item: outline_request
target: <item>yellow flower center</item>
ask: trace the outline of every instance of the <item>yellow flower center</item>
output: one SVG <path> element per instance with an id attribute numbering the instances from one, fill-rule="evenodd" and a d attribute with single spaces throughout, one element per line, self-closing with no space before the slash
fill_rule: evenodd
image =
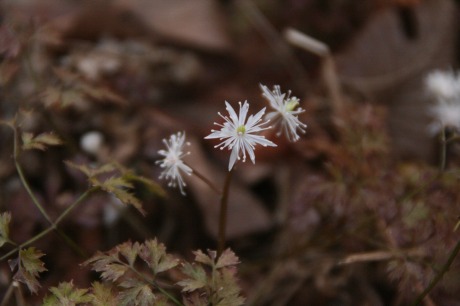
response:
<path id="1" fill-rule="evenodd" d="M 299 104 L 299 100 L 295 97 L 291 98 L 285 105 L 286 112 L 287 111 L 293 111 Z"/>
<path id="2" fill-rule="evenodd" d="M 237 129 L 237 133 L 240 135 L 244 134 L 246 130 L 245 126 L 243 125 L 239 126 Z"/>

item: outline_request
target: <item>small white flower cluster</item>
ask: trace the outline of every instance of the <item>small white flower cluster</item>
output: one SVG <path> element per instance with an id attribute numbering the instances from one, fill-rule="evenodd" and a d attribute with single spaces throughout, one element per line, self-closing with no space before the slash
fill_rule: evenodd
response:
<path id="1" fill-rule="evenodd" d="M 447 126 L 460 130 L 460 75 L 452 71 L 439 71 L 439 70 L 431 73 L 426 77 L 425 82 L 428 91 L 436 100 L 436 104 L 429 109 L 430 114 L 438 121 L 431 125 L 430 130 L 435 134 Z"/>
<path id="2" fill-rule="evenodd" d="M 222 149 L 226 148 L 231 151 L 228 168 L 231 171 L 236 162 L 241 160 L 245 163 L 247 155 L 254 164 L 255 162 L 255 146 L 259 144 L 265 147 L 276 147 L 277 145 L 260 134 L 261 132 L 272 128 L 272 126 L 266 126 L 272 120 L 274 127 L 278 128 L 277 136 L 284 134 L 289 141 L 296 141 L 300 139 L 298 132 L 304 133 L 307 126 L 298 119 L 298 115 L 306 110 L 299 107 L 299 99 L 290 96 L 290 91 L 287 95 L 280 90 L 280 86 L 276 85 L 271 92 L 266 86 L 261 84 L 262 94 L 268 101 L 272 110 L 265 115 L 265 107 L 254 115 L 248 115 L 249 111 L 249 104 L 246 100 L 244 103 L 239 102 L 239 110 L 238 114 L 226 100 L 225 103 L 228 116 L 224 116 L 219 111 L 218 115 L 224 120 L 223 124 L 214 122 L 215 125 L 219 126 L 220 130 L 211 130 L 211 134 L 205 137 L 205 139 L 219 139 L 221 142 L 214 147 Z M 157 152 L 165 158 L 157 162 L 164 170 L 160 176 L 160 179 L 165 178 L 170 180 L 169 186 L 178 186 L 184 195 L 183 187 L 186 185 L 182 178 L 180 171 L 182 171 L 188 175 L 192 174 L 192 169 L 183 162 L 182 158 L 189 153 L 183 153 L 183 147 L 185 143 L 185 133 L 172 134 L 169 140 L 163 140 L 168 150 L 161 150 Z"/>
<path id="3" fill-rule="evenodd" d="M 279 131 L 276 135 L 280 136 L 283 132 L 289 141 L 296 141 L 300 139 L 299 135 L 297 134 L 297 130 L 304 133 L 307 126 L 298 119 L 298 115 L 304 112 L 305 110 L 299 107 L 299 99 L 295 97 L 290 97 L 290 90 L 287 95 L 281 92 L 279 85 L 275 85 L 273 91 L 271 91 L 264 85 L 260 84 L 263 94 L 263 96 L 267 98 L 273 111 L 268 113 L 265 118 L 274 122 L 275 126 L 279 126 Z"/>
<path id="4" fill-rule="evenodd" d="M 183 189 L 186 185 L 181 175 L 181 171 L 190 176 L 192 172 L 193 172 L 191 168 L 182 161 L 183 157 L 191 153 L 189 152 L 184 153 L 183 150 L 184 145 L 190 145 L 190 143 L 185 141 L 185 133 L 179 132 L 170 136 L 169 140 L 163 139 L 163 142 L 168 150 L 159 150 L 157 153 L 165 157 L 163 159 L 156 162 L 160 167 L 164 169 L 159 178 L 161 179 L 166 178 L 164 179 L 170 180 L 168 186 L 173 187 L 178 186 L 182 194 L 185 195 L 184 189 Z"/>

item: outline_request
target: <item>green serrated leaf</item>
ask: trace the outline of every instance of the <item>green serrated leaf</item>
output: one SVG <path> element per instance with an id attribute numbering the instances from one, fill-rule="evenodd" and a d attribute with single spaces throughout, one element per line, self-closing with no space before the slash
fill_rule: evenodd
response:
<path id="1" fill-rule="evenodd" d="M 229 266 L 233 266 L 239 264 L 239 259 L 235 254 L 234 252 L 229 249 L 226 249 L 220 256 L 218 259 L 216 266 L 217 269 Z"/>
<path id="2" fill-rule="evenodd" d="M 73 282 L 65 282 L 59 284 L 58 287 L 51 287 L 50 290 L 53 296 L 45 299 L 44 305 L 49 306 L 72 306 L 87 303 L 92 300 L 91 296 L 87 295 L 88 289 L 79 289 L 74 287 Z"/>
<path id="3" fill-rule="evenodd" d="M 94 282 L 92 285 L 91 301 L 92 306 L 115 306 L 119 305 L 118 297 L 114 294 L 109 286 L 102 284 L 98 282 Z"/>
<path id="4" fill-rule="evenodd" d="M 55 135 L 52 133 L 43 133 L 38 135 L 34 137 L 33 134 L 27 132 L 23 132 L 21 138 L 22 136 L 22 141 L 23 143 L 22 148 L 25 150 L 35 149 L 44 150 L 48 147 L 46 146 L 55 145 L 59 145 L 62 143 L 60 139 Z"/>
<path id="5" fill-rule="evenodd" d="M 225 268 L 220 270 L 215 278 L 215 288 L 214 290 L 218 301 L 217 305 L 222 306 L 234 306 L 243 305 L 245 300 L 240 294 L 241 289 L 238 285 L 237 280 L 235 276 L 235 270 L 231 268 Z"/>
<path id="6" fill-rule="evenodd" d="M 93 270 L 97 272 L 102 272 L 101 277 L 106 280 L 115 281 L 126 273 L 129 268 L 121 262 L 118 257 L 118 252 L 116 248 L 108 252 L 109 254 L 107 255 L 103 253 L 99 252 L 94 256 L 89 259 L 82 264 L 85 265 L 91 265 Z"/>
<path id="7" fill-rule="evenodd" d="M 130 279 L 120 284 L 120 287 L 124 288 L 119 295 L 120 305 L 134 305 L 145 306 L 156 305 L 155 303 L 156 297 L 149 285 L 143 282 L 134 279 Z"/>
<path id="8" fill-rule="evenodd" d="M 48 270 L 44 267 L 44 263 L 39 259 L 46 254 L 38 250 L 33 247 L 31 247 L 27 249 L 21 249 L 19 252 L 19 256 L 18 260 L 14 261 L 15 260 L 9 261 L 10 267 L 13 269 L 17 267 L 17 271 L 13 277 L 14 280 L 21 282 L 27 285 L 27 286 L 32 293 L 36 293 L 40 285 L 37 279 L 40 273 Z"/>
<path id="9" fill-rule="evenodd" d="M 104 191 L 111 193 L 120 200 L 123 204 L 131 205 L 137 209 L 141 214 L 145 215 L 145 211 L 143 210 L 141 201 L 132 194 L 125 189 L 129 188 L 133 188 L 132 184 L 121 177 L 111 177 L 103 182 L 103 183 L 99 185 Z"/>
<path id="10" fill-rule="evenodd" d="M 46 145 L 61 145 L 62 143 L 61 139 L 59 137 L 52 133 L 43 133 L 41 134 L 40 134 L 33 139 L 36 141 L 42 143 Z"/>
<path id="11" fill-rule="evenodd" d="M 101 274 L 101 277 L 106 280 L 115 281 L 125 274 L 128 270 L 128 267 L 122 264 L 117 264 L 113 263 L 115 264 L 110 264 L 106 266 L 104 270 Z"/>
<path id="12" fill-rule="evenodd" d="M 181 271 L 190 278 L 185 279 L 177 283 L 177 284 L 182 287 L 182 291 L 190 292 L 206 287 L 208 282 L 207 276 L 205 271 L 202 266 L 197 265 L 193 265 L 189 263 L 185 263 Z"/>
<path id="13" fill-rule="evenodd" d="M 20 253 L 20 257 L 21 265 L 26 271 L 35 275 L 39 275 L 37 274 L 47 270 L 48 269 L 44 268 L 44 263 L 39 259 L 45 255 L 45 254 L 38 250 L 33 247 L 28 248 L 20 250 L 19 255 Z"/>
<path id="14" fill-rule="evenodd" d="M 123 203 L 129 205 L 131 205 L 139 211 L 142 215 L 146 214 L 145 210 L 142 208 L 142 204 L 140 200 L 138 199 L 132 194 L 122 189 L 115 189 L 111 190 L 105 190 L 110 192 Z M 103 186 L 102 189 L 104 189 Z"/>
<path id="15" fill-rule="evenodd" d="M 70 161 L 65 161 L 65 164 L 69 167 L 77 170 L 81 172 L 87 176 L 87 177 L 91 177 L 92 173 L 92 171 L 90 168 L 83 164 L 82 165 L 78 165 Z"/>
<path id="16" fill-rule="evenodd" d="M 102 165 L 103 166 L 97 167 L 88 167 L 88 166 L 84 164 L 78 165 L 70 161 L 65 161 L 66 165 L 79 171 L 85 174 L 88 178 L 92 178 L 101 174 L 113 172 L 116 169 L 114 165 L 110 163 Z M 99 182 L 96 179 L 95 182 Z"/>
<path id="17" fill-rule="evenodd" d="M 216 257 L 216 253 L 213 251 L 210 252 L 214 252 L 210 254 L 211 256 L 204 254 L 201 250 L 198 250 L 193 252 L 194 256 L 195 254 L 195 261 L 210 266 L 214 266 L 214 258 Z M 212 256 L 213 258 L 210 257 Z"/>
<path id="18" fill-rule="evenodd" d="M 9 241 L 9 224 L 11 220 L 11 215 L 9 212 L 5 212 L 5 213 L 0 214 L 0 247 L 2 247 L 5 243 Z"/>
<path id="19" fill-rule="evenodd" d="M 166 196 L 166 193 L 164 189 L 156 182 L 152 180 L 145 177 L 141 176 L 135 174 L 130 171 L 123 173 L 123 178 L 127 180 L 128 181 L 132 181 L 137 182 L 142 184 L 151 192 L 159 196 L 164 197 Z"/>
<path id="20" fill-rule="evenodd" d="M 129 241 L 117 246 L 117 248 L 122 256 L 127 260 L 130 266 L 133 266 L 136 259 L 140 250 L 140 245 L 137 241 L 133 244 Z"/>
<path id="21" fill-rule="evenodd" d="M 141 247 L 140 256 L 148 265 L 152 270 L 155 275 L 173 268 L 178 265 L 178 261 L 175 257 L 171 255 L 166 253 L 166 248 L 164 244 L 160 243 L 155 239 L 151 240 L 147 240 Z"/>
<path id="22" fill-rule="evenodd" d="M 123 177 L 111 177 L 103 182 L 103 186 L 109 190 L 113 190 L 121 188 L 133 188 L 133 186 L 130 182 L 126 181 Z"/>

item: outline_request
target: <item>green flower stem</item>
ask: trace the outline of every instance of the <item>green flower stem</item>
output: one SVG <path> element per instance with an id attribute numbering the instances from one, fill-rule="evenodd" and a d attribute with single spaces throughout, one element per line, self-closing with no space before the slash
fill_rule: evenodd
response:
<path id="1" fill-rule="evenodd" d="M 451 252 L 446 262 L 438 273 L 432 280 L 424 291 L 420 294 L 416 300 L 412 305 L 412 306 L 416 306 L 420 304 L 423 300 L 442 278 L 444 275 L 449 269 L 460 250 L 460 240 L 459 240 Z"/>
<path id="2" fill-rule="evenodd" d="M 192 170 L 193 172 L 191 173 L 201 180 L 206 184 L 215 192 L 219 195 L 222 195 L 222 191 L 218 188 L 207 178 L 199 172 L 194 169 L 195 168 L 190 167 L 190 165 L 186 165 L 189 166 Z"/>
<path id="3" fill-rule="evenodd" d="M 218 241 L 217 259 L 221 255 L 225 248 L 226 236 L 227 213 L 228 207 L 228 202 L 229 188 L 233 173 L 231 169 L 228 173 L 224 183 L 223 191 L 221 195 L 220 215 L 219 218 Z"/>

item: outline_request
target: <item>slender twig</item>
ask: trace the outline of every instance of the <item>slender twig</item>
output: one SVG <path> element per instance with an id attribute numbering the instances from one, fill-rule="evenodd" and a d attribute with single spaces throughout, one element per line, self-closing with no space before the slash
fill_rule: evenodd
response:
<path id="1" fill-rule="evenodd" d="M 336 113 L 340 113 L 343 109 L 343 95 L 336 67 L 334 58 L 330 49 L 326 44 L 314 38 L 292 28 L 287 28 L 284 32 L 284 36 L 287 41 L 293 45 L 303 49 L 304 50 L 312 53 L 320 57 L 322 61 L 322 65 L 321 67 L 323 80 L 329 93 L 332 103 L 333 108 Z"/>
<path id="2" fill-rule="evenodd" d="M 26 178 L 19 162 L 20 148 L 19 144 L 20 142 L 19 136 L 20 137 L 19 129 L 16 122 L 15 118 L 12 123 L 5 123 L 12 129 L 14 134 L 13 149 L 13 157 L 16 169 L 20 178 L 22 184 L 26 190 L 29 196 L 34 204 L 51 226 L 50 229 L 54 229 L 63 240 L 76 252 L 83 257 L 85 257 L 85 254 L 71 238 L 57 227 L 57 225 L 67 214 L 75 206 L 82 201 L 77 200 L 74 204 L 72 204 L 54 223 L 32 190 L 29 183 Z M 86 193 L 81 196 L 84 198 L 88 195 Z M 20 248 L 18 247 L 16 250 Z"/>
<path id="3" fill-rule="evenodd" d="M 218 188 L 207 178 L 202 174 L 199 172 L 194 168 L 189 165 L 188 165 L 192 170 L 193 172 L 191 173 L 201 180 L 206 184 L 215 192 L 219 195 L 222 195 L 222 191 Z"/>
<path id="4" fill-rule="evenodd" d="M 18 306 L 24 306 L 26 305 L 23 293 L 22 292 L 21 287 L 17 281 L 14 281 L 13 283 L 15 294 L 16 301 Z"/>
<path id="5" fill-rule="evenodd" d="M 226 239 L 227 212 L 228 202 L 229 188 L 233 172 L 234 171 L 230 170 L 227 175 L 224 184 L 223 192 L 221 196 L 221 202 L 219 220 L 218 239 L 218 243 L 217 258 L 221 255 L 225 247 Z"/>
<path id="6" fill-rule="evenodd" d="M 389 260 L 395 258 L 419 256 L 424 256 L 425 254 L 419 249 L 411 249 L 406 251 L 402 250 L 392 251 L 378 251 L 359 253 L 349 255 L 337 262 L 337 265 L 344 265 L 361 262 L 382 261 Z"/>
<path id="7" fill-rule="evenodd" d="M 100 189 L 100 187 L 96 186 L 91 188 L 86 191 L 74 202 L 63 212 L 61 214 L 56 220 L 54 223 L 57 226 L 74 208 L 88 197 L 91 193 L 96 191 Z"/>
<path id="8" fill-rule="evenodd" d="M 420 304 L 423 300 L 429 293 L 437 284 L 443 277 L 446 272 L 448 272 L 449 269 L 460 250 L 460 240 L 459 240 L 451 252 L 446 262 L 442 267 L 438 273 L 432 280 L 424 291 L 420 294 L 416 300 L 412 305 L 412 306 L 416 306 Z"/>
<path id="9" fill-rule="evenodd" d="M 446 132 L 446 128 L 447 127 L 443 126 L 440 137 L 441 144 L 440 161 L 440 172 L 444 172 L 446 167 L 446 157 L 447 147 Z"/>
<path id="10" fill-rule="evenodd" d="M 4 296 L 0 305 L 0 306 L 4 306 L 8 305 L 8 303 L 12 295 L 14 288 L 13 284 L 15 283 L 13 282 L 11 282 L 7 290 L 4 294 Z"/>
<path id="11" fill-rule="evenodd" d="M 13 125 L 15 126 L 10 126 L 13 128 L 14 134 L 14 144 L 13 151 L 14 149 L 13 155 L 15 166 L 20 178 L 20 179 L 28 194 L 37 208 L 38 208 L 41 213 L 50 224 L 53 224 L 53 222 L 48 214 L 36 197 L 24 175 L 22 168 L 19 163 L 19 156 L 20 152 L 19 145 L 19 132 L 17 126 Z"/>
<path id="12" fill-rule="evenodd" d="M 37 241 L 52 231 L 57 230 L 57 226 L 69 213 L 75 207 L 89 196 L 89 194 L 98 189 L 97 187 L 93 187 L 85 192 L 61 214 L 59 218 L 49 227 L 25 242 L 21 244 L 0 258 L 0 261 L 2 261 L 15 253 L 19 250 Z M 81 250 L 79 253 L 83 253 Z"/>

